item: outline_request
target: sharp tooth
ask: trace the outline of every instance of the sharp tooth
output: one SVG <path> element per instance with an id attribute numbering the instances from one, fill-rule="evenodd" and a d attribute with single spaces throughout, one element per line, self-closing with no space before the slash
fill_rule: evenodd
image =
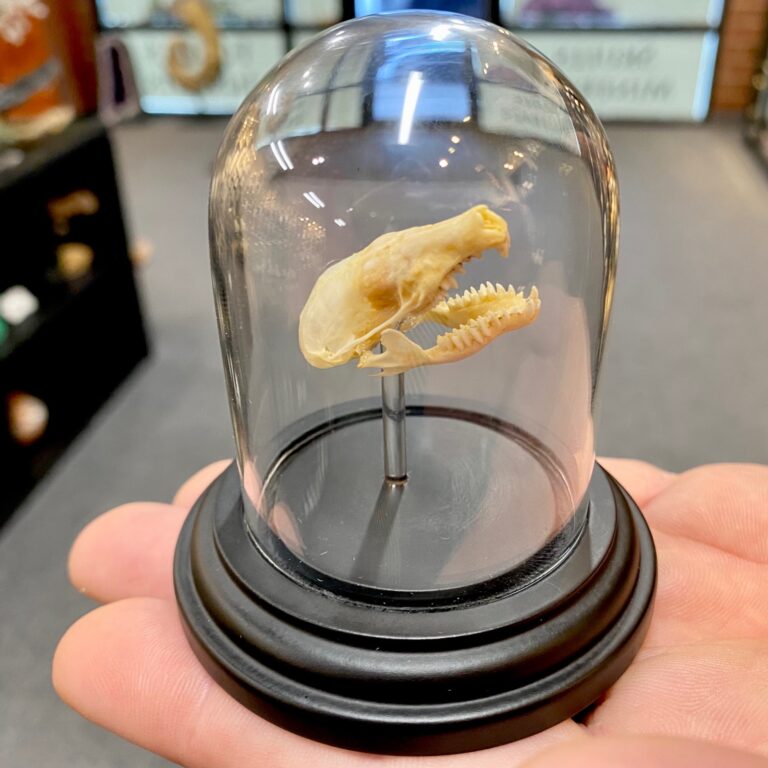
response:
<path id="1" fill-rule="evenodd" d="M 453 276 L 449 277 L 449 282 L 451 286 L 451 288 L 455 289 L 458 288 L 458 283 L 457 281 Z"/>
<path id="2" fill-rule="evenodd" d="M 489 293 L 493 294 L 495 292 L 493 284 L 489 281 L 488 280 L 486 284 L 489 292 Z"/>
<path id="3" fill-rule="evenodd" d="M 485 284 L 482 284 L 479 289 L 477 294 L 481 297 L 485 297 L 487 294 L 487 288 Z"/>
<path id="4" fill-rule="evenodd" d="M 460 274 L 464 274 L 467 272 L 466 271 L 462 264 L 459 264 L 457 268 L 455 270 L 456 273 Z"/>
<path id="5" fill-rule="evenodd" d="M 496 286 L 495 286 L 498 293 L 504 293 L 504 286 L 499 283 L 497 283 Z"/>
<path id="6" fill-rule="evenodd" d="M 483 344 L 484 342 L 484 338 L 482 332 L 477 326 L 473 326 L 468 329 L 471 335 L 478 343 Z"/>
<path id="7" fill-rule="evenodd" d="M 473 286 L 469 289 L 472 296 L 476 296 L 477 294 L 477 289 Z"/>

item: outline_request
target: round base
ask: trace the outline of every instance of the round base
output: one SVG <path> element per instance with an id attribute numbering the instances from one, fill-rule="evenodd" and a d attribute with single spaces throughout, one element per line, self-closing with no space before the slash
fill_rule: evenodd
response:
<path id="1" fill-rule="evenodd" d="M 504 421 L 469 410 L 448 407 L 411 405 L 407 409 L 407 464 L 417 469 L 402 483 L 383 479 L 382 405 L 336 416 L 288 441 L 268 472 L 257 507 L 249 504 L 245 512 L 248 525 L 268 557 L 288 574 L 331 587 L 332 591 L 360 594 L 365 590 L 428 592 L 455 590 L 463 601 L 478 584 L 486 592 L 489 580 L 503 578 L 520 588 L 557 563 L 583 527 L 586 510 L 583 504 L 574 515 L 574 502 L 559 462 L 542 443 L 528 433 Z"/>
<path id="2" fill-rule="evenodd" d="M 403 592 L 400 597 L 342 594 L 289 576 L 270 562 L 248 536 L 238 474 L 233 466 L 211 485 L 190 514 L 179 539 L 174 568 L 177 597 L 188 637 L 200 660 L 222 687 L 257 714 L 300 734 L 342 747 L 391 754 L 442 754 L 477 750 L 523 738 L 573 716 L 594 702 L 626 669 L 640 646 L 649 622 L 656 577 L 655 549 L 645 521 L 629 495 L 597 464 L 588 492 L 588 508 L 581 534 L 559 565 L 519 590 L 498 578 L 450 599 Z"/>

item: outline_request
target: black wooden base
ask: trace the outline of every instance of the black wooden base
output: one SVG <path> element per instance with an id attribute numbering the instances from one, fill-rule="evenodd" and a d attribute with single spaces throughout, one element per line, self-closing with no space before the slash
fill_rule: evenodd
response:
<path id="1" fill-rule="evenodd" d="M 545 729 L 584 710 L 617 680 L 635 656 L 649 624 L 656 574 L 655 548 L 643 517 L 627 493 L 598 464 L 588 490 L 589 509 L 584 529 L 569 554 L 558 566 L 524 589 L 468 594 L 468 598 L 428 604 L 405 594 L 402 602 L 368 596 L 357 600 L 292 579 L 265 558 L 246 531 L 238 475 L 233 466 L 212 484 L 191 513 L 179 538 L 174 569 L 177 598 L 190 642 L 207 670 L 234 698 L 270 721 L 309 737 L 343 747 L 392 754 L 438 754 L 472 751 L 519 739 Z"/>

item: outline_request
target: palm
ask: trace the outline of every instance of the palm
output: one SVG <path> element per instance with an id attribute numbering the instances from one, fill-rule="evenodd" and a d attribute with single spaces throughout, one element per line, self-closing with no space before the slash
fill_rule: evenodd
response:
<path id="1" fill-rule="evenodd" d="M 675 477 L 638 462 L 611 460 L 604 463 L 640 503 L 653 530 L 659 557 L 659 584 L 653 621 L 646 642 L 634 663 L 587 719 L 585 727 L 570 721 L 523 741 L 475 754 L 436 758 L 391 758 L 392 765 L 510 767 L 533 761 L 537 766 L 624 765 L 768 766 L 768 761 L 753 753 L 768 753 L 768 492 L 768 468 L 735 466 L 707 467 Z M 74 585 L 106 604 L 80 620 L 61 641 L 54 663 L 54 683 L 64 699 L 87 717 L 137 743 L 185 765 L 209 768 L 262 764 L 278 767 L 314 763 L 355 768 L 380 761 L 367 755 L 337 750 L 285 732 L 248 712 L 212 683 L 189 649 L 178 620 L 172 592 L 171 565 L 176 536 L 191 502 L 224 465 L 220 463 L 200 472 L 179 491 L 173 505 L 131 504 L 105 514 L 86 529 L 73 548 L 70 565 Z M 667 739 L 656 736 L 698 738 L 710 744 Z M 613 737 L 587 740 L 585 734 Z"/>

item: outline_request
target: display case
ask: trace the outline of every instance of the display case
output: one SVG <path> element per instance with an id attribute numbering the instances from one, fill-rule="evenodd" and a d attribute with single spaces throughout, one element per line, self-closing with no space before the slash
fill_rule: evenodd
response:
<path id="1" fill-rule="evenodd" d="M 192 643 L 214 676 L 237 698 L 278 723 L 333 743 L 388 752 L 435 753 L 473 749 L 524 736 L 574 714 L 594 700 L 627 666 L 644 633 L 653 592 L 655 561 L 648 530 L 632 501 L 595 462 L 593 410 L 614 284 L 618 239 L 618 190 L 613 159 L 602 127 L 584 98 L 550 62 L 520 40 L 493 24 L 463 16 L 417 12 L 356 19 L 321 35 L 284 60 L 246 99 L 227 129 L 215 166 L 210 198 L 210 237 L 213 280 L 237 449 L 237 464 L 210 488 L 181 533 L 175 568 L 178 599 Z"/>

